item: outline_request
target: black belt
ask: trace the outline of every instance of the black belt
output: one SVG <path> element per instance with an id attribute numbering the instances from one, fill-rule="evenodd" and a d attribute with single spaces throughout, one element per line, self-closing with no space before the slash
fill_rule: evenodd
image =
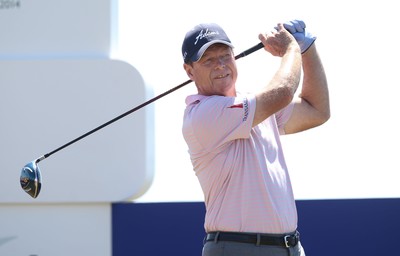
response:
<path id="1" fill-rule="evenodd" d="M 282 246 L 287 248 L 296 246 L 299 241 L 300 235 L 298 231 L 297 231 L 292 234 L 277 236 L 267 235 L 263 234 L 249 233 L 223 232 L 212 232 L 207 234 L 205 240 L 206 242 L 211 241 L 227 241 L 234 242 L 249 243 L 257 245 L 269 245 Z"/>

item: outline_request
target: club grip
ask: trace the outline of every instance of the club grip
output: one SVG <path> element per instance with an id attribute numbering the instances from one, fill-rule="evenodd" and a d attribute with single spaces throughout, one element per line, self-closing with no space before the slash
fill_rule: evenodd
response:
<path id="1" fill-rule="evenodd" d="M 260 43 L 244 51 L 236 56 L 235 57 L 236 60 L 242 57 L 244 57 L 264 47 L 263 43 L 261 41 Z"/>

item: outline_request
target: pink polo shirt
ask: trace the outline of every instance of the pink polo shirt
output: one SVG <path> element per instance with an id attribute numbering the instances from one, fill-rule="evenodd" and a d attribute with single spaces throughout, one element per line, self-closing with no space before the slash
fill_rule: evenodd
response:
<path id="1" fill-rule="evenodd" d="M 233 97 L 192 95 L 187 97 L 182 131 L 188 146 L 193 167 L 202 188 L 206 207 L 205 226 L 205 232 L 220 231 L 272 233 L 270 234 L 293 232 L 297 227 L 297 213 L 292 188 L 279 137 L 280 129 L 289 118 L 293 108 L 292 104 L 253 128 L 252 123 L 256 106 L 256 100 L 254 95 L 249 95 Z"/>

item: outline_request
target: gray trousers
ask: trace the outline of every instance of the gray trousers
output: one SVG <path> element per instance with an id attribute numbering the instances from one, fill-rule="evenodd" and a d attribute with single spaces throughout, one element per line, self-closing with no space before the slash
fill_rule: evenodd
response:
<path id="1" fill-rule="evenodd" d="M 205 243 L 203 249 L 202 256 L 306 256 L 300 242 L 294 247 L 289 248 L 285 248 L 280 246 L 260 245 L 258 246 L 254 244 L 236 242 L 222 241 L 210 241 Z"/>

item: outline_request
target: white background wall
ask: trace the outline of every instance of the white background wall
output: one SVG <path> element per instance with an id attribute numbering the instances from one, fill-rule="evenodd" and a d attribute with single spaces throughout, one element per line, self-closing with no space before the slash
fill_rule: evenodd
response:
<path id="1" fill-rule="evenodd" d="M 75 255 L 89 255 L 110 256 L 112 252 L 111 234 L 112 230 L 111 221 L 111 204 L 101 204 L 43 204 L 39 205 L 5 204 L 0 204 L 0 214 L 1 218 L 0 223 L 1 228 L 0 233 L 0 255 L 9 256 L 49 256 L 58 255 L 62 256 Z"/>
<path id="2" fill-rule="evenodd" d="M 200 4 L 189 1 L 147 1 L 139 3 L 127 0 L 119 0 L 118 5 L 118 47 L 113 49 L 112 57 L 124 60 L 134 65 L 154 88 L 155 94 L 161 93 L 188 79 L 182 69 L 180 48 L 183 37 L 187 30 L 199 22 L 213 21 L 223 26 L 236 46 L 236 53 L 258 43 L 258 32 L 270 30 L 278 21 L 301 18 L 305 20 L 311 32 L 318 36 L 317 44 L 324 62 L 330 85 L 332 118 L 326 125 L 300 134 L 284 138 L 284 144 L 297 198 L 398 197 L 400 193 L 396 185 L 399 167 L 395 153 L 399 143 L 396 101 L 398 97 L 397 62 L 400 53 L 395 49 L 400 36 L 394 31 L 397 24 L 395 3 L 388 0 L 378 1 L 294 1 L 276 2 L 254 1 L 238 4 L 226 1 L 204 1 Z M 192 84 L 155 103 L 156 123 L 156 147 L 155 156 L 156 174 L 152 189 L 138 201 L 181 201 L 202 200 L 202 195 L 193 172 L 181 133 L 181 122 L 185 95 L 195 92 Z M 238 87 L 243 90 L 251 90 L 260 86 L 270 77 L 279 62 L 261 51 L 239 61 L 240 74 Z M 94 9 L 95 3 L 75 6 L 81 10 Z M 20 1 L 22 5 L 34 3 L 30 1 Z M 1 10 L 0 16 L 5 18 L 6 10 Z"/>
<path id="3" fill-rule="evenodd" d="M 113 24 L 117 19 L 114 14 L 115 3 L 109 0 L 69 1 L 35 0 L 0 0 L 0 89 L 0 159 L 2 163 L 0 185 L 0 255 L 31 256 L 97 255 L 106 256 L 112 254 L 112 229 L 111 202 L 121 201 L 140 196 L 151 184 L 153 173 L 153 139 L 152 108 L 148 107 L 133 117 L 124 119 L 57 153 L 39 164 L 42 172 L 42 189 L 38 198 L 33 199 L 21 189 L 19 182 L 20 171 L 25 164 L 59 147 L 130 109 L 132 105 L 141 103 L 150 96 L 143 79 L 135 68 L 125 62 L 109 59 L 113 43 Z"/>
<path id="4" fill-rule="evenodd" d="M 250 1 L 240 4 L 230 1 L 142 1 L 118 0 L 118 38 L 112 30 L 114 20 L 96 23 L 96 15 L 91 22 L 83 22 L 77 27 L 65 22 L 70 19 L 79 22 L 79 14 L 87 19 L 89 14 L 114 8 L 113 1 L 68 2 L 73 6 L 64 6 L 49 0 L 11 1 L 20 5 L 5 9 L 1 0 L 0 23 L 2 34 L 0 57 L 9 61 L 25 59 L 78 58 L 107 58 L 113 49 L 111 57 L 127 61 L 137 68 L 147 83 L 153 86 L 155 94 L 159 94 L 188 79 L 183 71 L 180 49 L 185 32 L 198 23 L 212 21 L 223 26 L 235 45 L 238 53 L 258 43 L 257 32 L 269 30 L 279 21 L 302 17 L 312 32 L 318 36 L 317 43 L 326 68 L 331 90 L 332 118 L 327 124 L 319 128 L 283 139 L 296 196 L 300 199 L 378 197 L 399 197 L 397 149 L 400 141 L 397 108 L 398 88 L 397 73 L 400 54 L 396 47 L 400 39 L 397 31 L 397 9 L 393 1 L 290 1 L 280 2 Z M 6 118 L 15 109 L 8 106 L 0 108 L 0 112 L 9 122 L 2 122 L 1 160 L 3 164 L 1 193 L 2 191 L 0 242 L 2 253 L 25 255 L 75 255 L 93 253 L 88 248 L 97 250 L 97 255 L 107 255 L 111 253 L 110 207 L 109 203 L 83 204 L 16 204 L 8 197 L 14 189 L 18 196 L 29 197 L 20 188 L 18 182 L 20 168 L 33 158 L 75 137 L 68 129 L 55 131 L 53 139 L 34 148 L 44 137 L 33 137 L 29 132 L 21 133 L 17 144 L 10 143 L 16 123 Z M 154 160 L 156 175 L 151 188 L 138 202 L 181 201 L 202 201 L 202 194 L 192 169 L 181 133 L 181 125 L 185 95 L 195 92 L 193 84 L 188 86 L 154 103 L 156 116 L 155 151 Z M 270 77 L 279 61 L 260 51 L 238 62 L 240 70 L 238 88 L 242 90 L 253 90 L 263 85 Z M 48 188 L 56 190 L 58 183 L 49 181 L 63 179 L 50 171 L 62 161 L 62 154 L 43 163 L 43 196 Z M 114 100 L 124 106 L 108 103 L 114 107 L 112 117 L 126 110 L 125 106 L 133 106 L 137 103 L 118 99 Z M 21 153 L 18 144 L 24 142 L 24 136 L 32 140 L 28 151 Z M 132 136 L 126 126 L 120 136 Z M 27 20 L 26 8 L 36 12 Z M 37 121 L 42 124 L 57 123 L 49 119 Z M 118 135 L 110 129 L 105 131 L 110 137 Z M 84 151 L 85 157 L 94 157 L 93 152 Z M 113 39 L 118 39 L 118 47 L 113 48 Z M 2 102 L 9 96 L 2 90 Z M 0 81 L 7 73 L 2 68 Z M 66 48 L 56 48 L 62 41 Z M 32 102 L 23 101 L 28 109 Z M 15 158 L 10 162 L 10 150 Z M 103 29 L 94 29 L 97 23 Z M 89 141 L 78 145 L 83 148 Z M 28 32 L 20 33 L 24 26 Z M 65 31 L 75 36 L 65 36 Z M 52 16 L 45 20 L 46 13 Z M 16 17 L 21 23 L 12 21 Z M 68 115 L 65 108 L 63 118 Z"/>
<path id="5" fill-rule="evenodd" d="M 398 146 L 400 142 L 397 101 L 399 90 L 398 72 L 400 53 L 397 49 L 400 37 L 396 30 L 398 24 L 396 3 L 388 0 L 376 1 L 319 1 L 315 0 L 295 1 L 263 1 L 253 0 L 239 3 L 230 1 L 171 1 L 151 0 L 138 3 L 128 0 L 119 0 L 119 46 L 113 55 L 134 64 L 153 87 L 156 94 L 161 93 L 186 80 L 186 75 L 182 68 L 181 45 L 185 32 L 199 22 L 215 22 L 223 26 L 235 45 L 238 53 L 258 43 L 257 33 L 270 30 L 277 22 L 298 18 L 304 19 L 310 31 L 318 37 L 316 43 L 325 65 L 330 87 L 332 118 L 326 125 L 297 135 L 288 136 L 283 141 L 297 199 L 336 198 L 399 197 L 398 180 L 400 168 L 397 157 Z M 202 201 L 202 195 L 191 165 L 181 133 L 181 123 L 185 96 L 195 91 L 193 83 L 155 103 L 156 125 L 156 175 L 152 188 L 138 201 Z M 239 61 L 239 89 L 250 90 L 263 86 L 276 68 L 278 61 L 261 50 Z"/>

